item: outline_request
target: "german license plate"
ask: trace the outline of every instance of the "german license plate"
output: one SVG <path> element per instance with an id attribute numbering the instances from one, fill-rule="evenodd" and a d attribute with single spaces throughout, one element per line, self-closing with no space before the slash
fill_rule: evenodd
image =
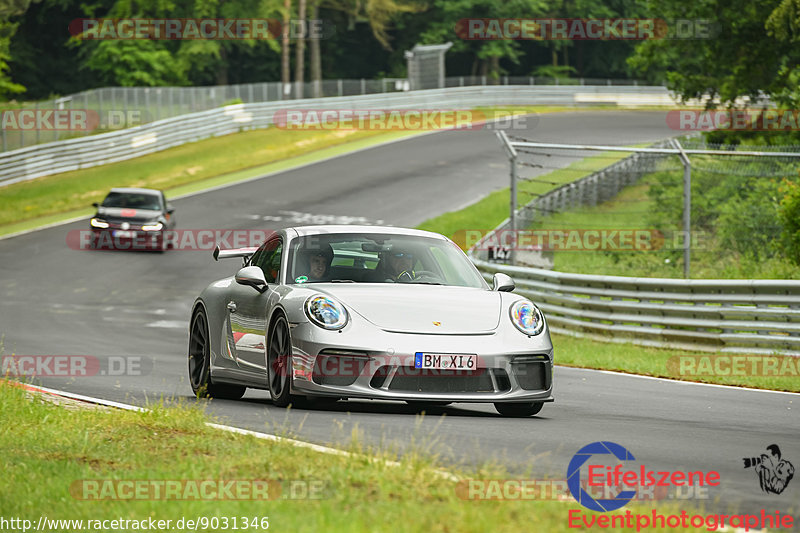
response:
<path id="1" fill-rule="evenodd" d="M 116 230 L 112 233 L 114 237 L 127 238 L 131 238 L 135 237 L 136 232 L 132 231 Z"/>
<path id="2" fill-rule="evenodd" d="M 475 370 L 477 366 L 477 355 L 473 354 L 446 354 L 417 352 L 415 355 L 415 368 L 425 369 L 448 370 Z"/>

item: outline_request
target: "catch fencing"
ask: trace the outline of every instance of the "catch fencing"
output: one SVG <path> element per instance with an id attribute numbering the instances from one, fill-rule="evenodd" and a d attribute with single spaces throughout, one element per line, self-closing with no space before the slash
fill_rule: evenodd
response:
<path id="1" fill-rule="evenodd" d="M 547 269 L 503 264 L 489 260 L 487 241 L 503 242 L 498 236 L 512 228 L 511 217 L 470 249 L 471 259 L 488 280 L 497 272 L 508 274 L 515 280 L 518 293 L 532 299 L 545 313 L 552 330 L 558 333 L 613 342 L 629 342 L 642 345 L 703 351 L 757 354 L 776 353 L 800 355 L 800 280 L 741 280 L 652 278 L 566 273 Z M 657 170 L 665 170 L 666 154 L 636 153 L 582 179 L 565 184 L 537 197 L 517 211 L 518 228 L 528 228 L 534 222 L 553 214 L 581 206 L 592 206 L 615 197 L 621 190 Z M 695 140 L 688 143 L 697 153 L 702 145 Z M 670 143 L 656 143 L 649 148 L 670 148 Z M 793 156 L 800 155 L 798 147 L 781 147 L 784 151 L 793 148 Z"/>
<path id="2" fill-rule="evenodd" d="M 557 106 L 576 106 L 599 103 L 623 106 L 640 105 L 675 105 L 674 97 L 663 87 L 625 86 L 537 86 L 510 85 L 506 86 L 476 86 L 317 99 L 290 100 L 276 102 L 237 104 L 155 121 L 147 124 L 121 130 L 41 144 L 0 153 L 0 186 L 48 175 L 122 161 L 201 139 L 270 126 L 276 112 L 287 109 L 469 109 L 480 106 L 550 105 Z"/>
<path id="3" fill-rule="evenodd" d="M 385 78 L 381 79 L 347 79 L 323 80 L 300 83 L 267 82 L 229 85 L 185 87 L 110 87 L 94 89 L 31 104 L 28 108 L 35 111 L 56 110 L 62 111 L 87 110 L 98 117 L 99 123 L 93 131 L 70 132 L 55 130 L 1 129 L 0 134 L 0 146 L 4 152 L 28 146 L 83 136 L 99 132 L 137 126 L 164 119 L 213 109 L 237 103 L 251 104 L 295 100 L 301 93 L 303 98 L 358 96 L 409 91 L 412 87 L 407 78 Z M 638 86 L 640 82 L 633 80 L 575 78 L 571 79 L 527 76 L 504 76 L 494 79 L 484 76 L 445 77 L 443 87 L 491 86 L 505 85 L 552 86 L 568 85 L 583 86 Z"/>

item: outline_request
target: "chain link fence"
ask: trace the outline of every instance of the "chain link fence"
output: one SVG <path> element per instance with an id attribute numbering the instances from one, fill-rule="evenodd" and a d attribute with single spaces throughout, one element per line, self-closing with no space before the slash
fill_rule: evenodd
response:
<path id="1" fill-rule="evenodd" d="M 297 85 L 293 83 L 284 86 L 279 82 L 200 87 L 111 87 L 96 89 L 26 105 L 25 109 L 41 117 L 48 111 L 61 112 L 87 111 L 93 118 L 91 128 L 77 130 L 42 127 L 28 128 L 10 127 L 5 119 L 0 135 L 0 147 L 4 152 L 33 145 L 122 129 L 163 119 L 211 109 L 234 103 L 261 103 L 295 99 Z M 358 79 L 325 80 L 303 83 L 303 98 L 351 96 L 408 91 L 411 86 L 406 78 L 387 78 L 378 80 Z M 563 85 L 563 80 L 537 77 L 503 77 L 494 81 L 481 76 L 445 78 L 445 87 L 492 85 Z M 588 80 L 576 80 L 575 84 L 616 85 L 637 85 L 629 80 Z"/>

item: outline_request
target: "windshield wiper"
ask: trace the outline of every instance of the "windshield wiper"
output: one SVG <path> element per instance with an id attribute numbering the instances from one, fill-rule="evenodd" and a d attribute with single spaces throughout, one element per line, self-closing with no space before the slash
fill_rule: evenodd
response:
<path id="1" fill-rule="evenodd" d="M 328 282 L 335 283 L 356 283 L 356 281 L 355 280 L 347 279 L 333 279 L 335 280 L 331 280 Z"/>

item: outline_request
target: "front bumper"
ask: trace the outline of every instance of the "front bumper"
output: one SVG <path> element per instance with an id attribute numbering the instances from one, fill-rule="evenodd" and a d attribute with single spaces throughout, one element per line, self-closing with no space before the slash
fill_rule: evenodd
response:
<path id="1" fill-rule="evenodd" d="M 140 228 L 131 228 L 127 230 L 123 230 L 115 227 L 105 228 L 97 228 L 91 227 L 91 248 L 107 250 L 155 250 L 162 248 L 164 241 L 164 236 L 163 231 L 145 231 Z"/>
<path id="2" fill-rule="evenodd" d="M 396 400 L 466 402 L 553 402 L 552 389 L 553 349 L 547 330 L 536 337 L 527 337 L 512 329 L 481 335 L 438 335 L 395 333 L 370 328 L 361 335 L 354 331 L 345 332 L 327 331 L 308 323 L 299 323 L 292 326 L 292 393 L 309 395 Z M 477 367 L 473 370 L 425 370 L 413 368 L 416 352 L 446 354 L 477 354 Z"/>

